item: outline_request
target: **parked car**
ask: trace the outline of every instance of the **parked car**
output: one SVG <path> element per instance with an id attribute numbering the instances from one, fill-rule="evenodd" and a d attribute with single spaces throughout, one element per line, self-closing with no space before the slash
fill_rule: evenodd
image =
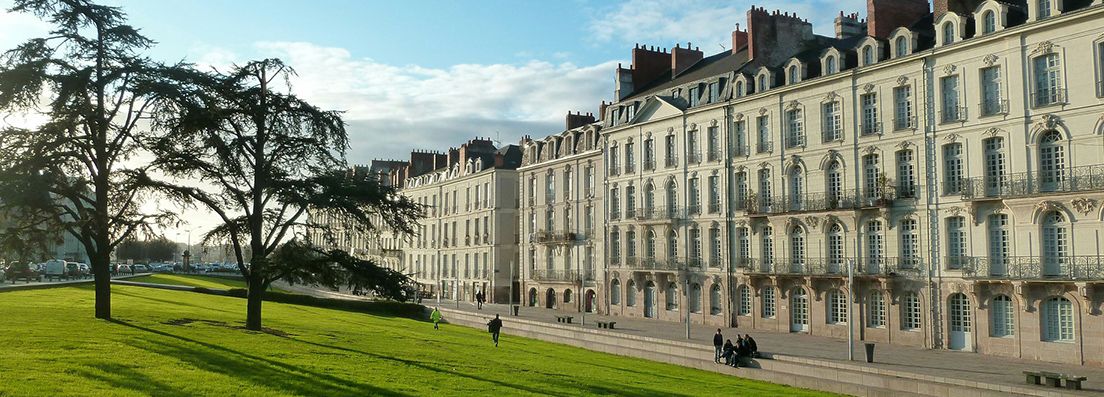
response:
<path id="1" fill-rule="evenodd" d="M 89 278 L 93 277 L 93 274 L 89 265 L 84 263 L 78 263 L 78 267 L 82 273 L 83 277 L 87 277 Z"/>
<path id="2" fill-rule="evenodd" d="M 43 272 L 43 277 L 48 280 L 59 280 L 64 279 L 68 280 L 70 276 L 67 270 L 67 264 L 64 260 L 55 259 L 46 261 L 42 266 Z"/>
<path id="3" fill-rule="evenodd" d="M 116 272 L 119 274 L 133 274 L 134 272 L 132 266 L 125 264 L 119 264 L 118 266 L 117 264 Z"/>
<path id="4" fill-rule="evenodd" d="M 41 275 L 29 264 L 16 263 L 8 266 L 5 270 L 5 275 L 6 279 L 11 281 L 13 284 L 18 280 L 22 279 L 29 283 L 32 281 L 41 281 Z"/>
<path id="5" fill-rule="evenodd" d="M 146 273 L 150 272 L 150 268 L 147 266 L 143 264 L 136 264 L 132 266 L 133 270 L 133 273 Z"/>

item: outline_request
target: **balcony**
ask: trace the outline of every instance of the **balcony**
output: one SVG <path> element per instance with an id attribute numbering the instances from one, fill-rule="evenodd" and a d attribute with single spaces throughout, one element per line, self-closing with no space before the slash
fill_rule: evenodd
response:
<path id="1" fill-rule="evenodd" d="M 621 218 L 621 214 L 619 210 L 614 210 L 610 212 L 610 219 L 613 220 L 620 220 Z"/>
<path id="2" fill-rule="evenodd" d="M 853 274 L 857 276 L 876 277 L 895 277 L 920 278 L 924 276 L 926 271 L 923 263 L 916 258 L 905 258 L 887 257 L 870 259 L 866 258 L 811 258 L 807 257 L 802 259 L 789 258 L 771 259 L 765 260 L 757 258 L 746 259 L 747 263 L 745 267 L 747 273 L 752 274 L 780 276 L 812 276 L 847 277 L 847 266 L 850 261 L 854 262 Z"/>
<path id="3" fill-rule="evenodd" d="M 758 195 L 749 195 L 743 206 L 749 215 L 771 215 L 789 213 L 816 212 L 825 211 L 854 210 L 890 207 L 898 197 L 895 189 L 877 189 L 869 192 L 862 189 L 847 189 L 837 193 L 810 193 L 797 197 L 773 196 L 766 199 Z"/>
<path id="4" fill-rule="evenodd" d="M 804 134 L 795 134 L 786 137 L 785 142 L 788 149 L 792 148 L 803 147 L 806 145 L 806 139 Z"/>
<path id="5" fill-rule="evenodd" d="M 824 129 L 822 132 L 822 143 L 838 142 L 843 140 L 843 134 L 842 129 L 831 128 L 829 129 Z"/>
<path id="6" fill-rule="evenodd" d="M 572 282 L 578 282 L 580 274 L 574 270 L 539 269 L 535 269 L 531 271 L 530 278 L 536 281 L 549 281 Z"/>
<path id="7" fill-rule="evenodd" d="M 665 160 L 665 164 L 666 168 L 674 168 L 678 166 L 678 159 L 677 155 L 672 154 L 667 156 Z"/>
<path id="8" fill-rule="evenodd" d="M 619 166 L 613 163 L 608 171 L 610 176 L 618 176 L 621 174 L 621 170 Z"/>
<path id="9" fill-rule="evenodd" d="M 1104 190 L 1104 165 L 1090 165 L 1070 168 L 1061 172 L 1049 173 L 1027 172 L 1015 173 L 1002 177 L 976 177 L 963 179 L 961 183 L 961 193 L 964 200 L 977 200 L 1031 197 L 1049 194 L 1057 194 Z"/>
<path id="10" fill-rule="evenodd" d="M 687 154 L 687 163 L 690 164 L 699 164 L 702 162 L 702 158 L 701 153 L 700 151 L 692 151 Z"/>
<path id="11" fill-rule="evenodd" d="M 626 162 L 625 167 L 625 173 L 630 174 L 635 172 L 635 164 L 632 162 Z"/>
<path id="12" fill-rule="evenodd" d="M 710 202 L 708 206 L 708 212 L 711 214 L 716 214 L 721 212 L 721 204 L 718 202 Z"/>
<path id="13" fill-rule="evenodd" d="M 964 278 L 977 279 L 1020 280 L 1063 281 L 1097 281 L 1104 280 L 1104 260 L 1099 256 L 1064 256 L 1056 257 L 1034 256 L 1013 256 L 1001 258 L 977 257 L 964 257 L 958 258 Z"/>
<path id="14" fill-rule="evenodd" d="M 750 155 L 750 149 L 748 145 L 730 145 L 729 150 L 731 157 L 745 157 Z"/>
<path id="15" fill-rule="evenodd" d="M 1008 100 L 994 100 L 982 102 L 979 106 L 981 112 L 981 116 L 984 117 L 999 115 L 1007 115 L 1009 112 L 1009 104 Z"/>
<path id="16" fill-rule="evenodd" d="M 675 221 L 686 218 L 685 210 L 681 210 L 677 208 L 644 208 L 635 218 L 635 220 L 647 223 L 666 223 Z"/>
<path id="17" fill-rule="evenodd" d="M 723 158 L 721 158 L 721 153 L 719 149 L 713 148 L 711 147 L 707 152 L 707 160 L 710 162 L 714 162 L 719 161 Z"/>
<path id="18" fill-rule="evenodd" d="M 756 153 L 760 154 L 765 153 L 769 153 L 773 151 L 773 143 L 768 141 L 766 142 L 761 142 L 757 143 L 756 148 Z"/>
<path id="19" fill-rule="evenodd" d="M 656 168 L 655 160 L 653 159 L 645 159 L 643 162 L 643 169 L 646 170 L 650 171 L 654 171 Z"/>
<path id="20" fill-rule="evenodd" d="M 967 108 L 960 106 L 945 106 L 940 112 L 940 119 L 941 123 L 959 123 L 967 121 Z"/>
<path id="21" fill-rule="evenodd" d="M 630 257 L 624 262 L 610 267 L 640 271 L 662 271 L 666 272 L 687 271 L 704 271 L 705 267 L 705 262 L 700 259 L 689 259 L 680 257 L 666 258 L 650 258 Z"/>
<path id="22" fill-rule="evenodd" d="M 883 130 L 882 129 L 882 122 L 865 122 L 861 124 L 860 132 L 861 136 L 868 136 L 881 135 Z"/>
<path id="23" fill-rule="evenodd" d="M 1034 108 L 1038 108 L 1057 105 L 1066 104 L 1068 99 L 1067 94 L 1067 89 L 1056 87 L 1050 89 L 1034 92 L 1031 95 L 1031 103 Z"/>
<path id="24" fill-rule="evenodd" d="M 894 129 L 895 131 L 910 130 L 914 130 L 918 128 L 917 116 L 911 115 L 906 117 L 900 118 L 895 118 L 893 121 Z"/>

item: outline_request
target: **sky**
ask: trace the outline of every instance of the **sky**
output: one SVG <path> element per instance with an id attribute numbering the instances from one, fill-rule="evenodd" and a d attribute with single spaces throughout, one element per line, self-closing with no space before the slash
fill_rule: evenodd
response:
<path id="1" fill-rule="evenodd" d="M 365 164 L 374 159 L 408 159 L 411 149 L 445 150 L 475 137 L 489 137 L 503 144 L 517 143 L 523 135 L 544 136 L 562 131 L 567 111 L 596 112 L 601 100 L 612 100 L 614 70 L 619 62 L 627 67 L 635 43 L 671 48 L 676 43 L 692 43 L 708 55 L 728 49 L 736 23 L 746 28 L 746 12 L 753 4 L 795 13 L 813 23 L 816 34 L 833 35 L 833 18 L 841 12 L 865 14 L 865 0 L 773 0 L 769 1 L 653 0 L 606 1 L 554 0 L 377 1 L 371 0 L 103 0 L 107 4 L 120 6 L 129 15 L 129 22 L 158 43 L 148 55 L 163 62 L 186 61 L 208 68 L 220 68 L 254 59 L 279 57 L 299 72 L 293 84 L 296 93 L 321 108 L 344 111 L 352 146 L 346 156 L 351 164 Z M 0 49 L 8 49 L 30 37 L 42 36 L 50 28 L 32 16 L 0 12 Z M 197 221 L 180 229 L 205 229 L 214 223 L 210 217 L 197 216 Z M 10 9 L 11 0 L 0 0 L 0 9 Z"/>

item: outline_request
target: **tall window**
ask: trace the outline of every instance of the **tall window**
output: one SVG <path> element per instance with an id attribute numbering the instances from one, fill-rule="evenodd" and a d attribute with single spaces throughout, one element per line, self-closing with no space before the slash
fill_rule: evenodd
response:
<path id="1" fill-rule="evenodd" d="M 878 154 L 869 154 L 863 156 L 864 197 L 868 199 L 876 199 L 880 198 L 882 194 L 880 180 L 881 176 L 880 167 L 880 160 Z"/>
<path id="2" fill-rule="evenodd" d="M 919 330 L 921 326 L 921 303 L 918 294 L 914 292 L 906 292 L 901 299 L 902 330 Z"/>
<path id="3" fill-rule="evenodd" d="M 764 92 L 770 88 L 768 84 L 766 74 L 762 74 L 758 76 L 758 80 L 756 88 L 756 92 Z"/>
<path id="4" fill-rule="evenodd" d="M 1040 189 L 1043 191 L 1059 191 L 1065 184 L 1066 178 L 1064 148 L 1061 134 L 1056 131 L 1049 131 L 1044 133 L 1040 139 L 1039 150 L 1039 169 Z"/>
<path id="5" fill-rule="evenodd" d="M 869 292 L 867 304 L 867 327 L 876 328 L 880 328 L 885 327 L 886 323 L 885 310 L 885 301 L 883 293 L 878 290 Z"/>
<path id="6" fill-rule="evenodd" d="M 769 117 L 764 115 L 756 118 L 757 124 L 758 140 L 757 153 L 763 153 L 768 152 L 772 150 L 769 122 Z"/>
<path id="7" fill-rule="evenodd" d="M 732 136 L 730 140 L 730 152 L 731 156 L 745 156 L 749 154 L 748 149 L 748 140 L 746 128 L 746 121 L 742 120 L 734 122 L 731 130 Z"/>
<path id="8" fill-rule="evenodd" d="M 668 168 L 677 166 L 676 143 L 674 135 L 667 135 L 665 138 L 665 161 Z"/>
<path id="9" fill-rule="evenodd" d="M 982 17 L 983 23 L 982 22 L 983 27 L 982 32 L 984 34 L 988 34 L 996 32 L 996 17 L 995 12 L 990 10 L 985 12 Z"/>
<path id="10" fill-rule="evenodd" d="M 735 230 L 737 241 L 736 248 L 738 253 L 737 262 L 739 267 L 744 267 L 740 265 L 747 264 L 750 258 L 750 238 L 748 230 L 746 227 L 740 227 Z"/>
<path id="11" fill-rule="evenodd" d="M 637 257 L 636 244 L 636 231 L 631 229 L 625 232 L 625 250 L 627 258 L 633 258 Z M 564 252 L 570 252 L 569 249 Z"/>
<path id="12" fill-rule="evenodd" d="M 707 155 L 709 161 L 720 161 L 720 149 L 719 128 L 715 126 L 713 127 L 709 127 L 707 131 Z"/>
<path id="13" fill-rule="evenodd" d="M 908 39 L 904 36 L 899 36 L 895 41 L 895 57 L 898 58 L 903 57 L 908 55 L 909 53 Z"/>
<path id="14" fill-rule="evenodd" d="M 1061 74 L 1058 54 L 1052 53 L 1035 58 L 1033 62 L 1034 68 L 1034 104 L 1036 107 L 1056 104 L 1064 101 L 1064 93 L 1061 87 Z"/>
<path id="15" fill-rule="evenodd" d="M 993 337 L 1008 337 L 1014 335 L 1014 306 L 1012 300 L 1007 295 L 1001 294 L 992 298 L 990 307 L 991 323 L 991 333 Z"/>
<path id="16" fill-rule="evenodd" d="M 789 179 L 788 206 L 791 210 L 801 210 L 803 207 L 802 203 L 805 198 L 805 191 L 804 187 L 805 183 L 803 172 L 801 166 L 796 166 L 791 167 L 788 178 Z"/>
<path id="17" fill-rule="evenodd" d="M 593 188 L 594 190 L 594 170 L 592 166 L 588 164 L 584 170 L 584 187 L 587 197 L 593 197 L 594 195 Z"/>
<path id="18" fill-rule="evenodd" d="M 1052 16 L 1052 0 L 1037 0 L 1038 15 L 1038 19 L 1048 18 L 1048 17 Z"/>
<path id="19" fill-rule="evenodd" d="M 626 294 L 625 293 L 626 306 L 632 307 L 636 305 L 636 286 L 634 281 L 630 279 L 627 283 Z"/>
<path id="20" fill-rule="evenodd" d="M 827 237 L 828 269 L 829 273 L 839 273 L 844 265 L 844 237 L 842 227 L 837 222 L 830 227 Z"/>
<path id="21" fill-rule="evenodd" d="M 1043 215 L 1042 230 L 1042 255 L 1043 267 L 1042 271 L 1044 276 L 1056 276 L 1068 274 L 1068 256 L 1069 230 L 1064 216 L 1059 211 L 1052 211 Z"/>
<path id="22" fill-rule="evenodd" d="M 762 229 L 760 238 L 761 248 L 761 259 L 762 261 L 760 270 L 768 271 L 772 270 L 771 267 L 773 263 L 773 245 L 772 228 L 768 226 Z"/>
<path id="23" fill-rule="evenodd" d="M 843 178 L 842 167 L 838 161 L 833 159 L 829 164 L 826 171 L 826 181 L 829 208 L 838 208 L 842 206 Z"/>
<path id="24" fill-rule="evenodd" d="M 827 321 L 830 324 L 847 324 L 847 315 L 848 307 L 847 296 L 839 290 L 833 290 L 829 292 L 828 302 L 829 310 Z"/>
<path id="25" fill-rule="evenodd" d="M 911 86 L 907 86 L 894 87 L 894 126 L 895 130 L 901 130 L 915 127 L 913 119 L 911 99 Z"/>
<path id="26" fill-rule="evenodd" d="M 913 156 L 913 151 L 907 149 L 896 152 L 898 185 L 897 189 L 898 196 L 902 198 L 917 198 L 917 187 L 915 179 L 915 170 Z"/>
<path id="27" fill-rule="evenodd" d="M 700 102 L 700 91 L 698 87 L 694 86 L 689 89 L 689 106 L 692 107 L 698 106 Z"/>
<path id="28" fill-rule="evenodd" d="M 981 70 L 982 98 L 982 114 L 986 116 L 1005 113 L 1004 108 L 1001 89 L 1001 75 L 999 66 L 993 66 Z"/>
<path id="29" fill-rule="evenodd" d="M 1002 137 L 994 137 L 983 140 L 984 150 L 984 180 L 985 196 L 992 196 L 998 195 L 1004 191 L 1007 184 L 1005 161 L 1005 150 Z"/>
<path id="30" fill-rule="evenodd" d="M 689 311 L 692 313 L 701 313 L 702 303 L 702 296 L 701 285 L 697 283 L 693 283 L 690 287 L 688 299 Z"/>
<path id="31" fill-rule="evenodd" d="M 805 230 L 798 226 L 796 226 L 791 230 L 790 239 L 790 271 L 800 273 L 804 271 L 804 267 L 806 251 L 805 242 Z"/>
<path id="32" fill-rule="evenodd" d="M 620 219 L 620 197 L 619 188 L 615 187 L 611 188 L 609 202 L 610 208 L 610 218 L 614 220 Z"/>
<path id="33" fill-rule="evenodd" d="M 718 226 L 714 225 L 709 229 L 710 249 L 710 257 L 709 261 L 711 267 L 718 267 L 721 265 L 722 251 L 722 245 L 720 229 Z"/>
<path id="34" fill-rule="evenodd" d="M 721 176 L 713 175 L 708 178 L 709 200 L 709 213 L 719 213 L 721 202 L 719 180 Z"/>
<path id="35" fill-rule="evenodd" d="M 866 271 L 869 273 L 880 273 L 883 259 L 883 232 L 882 223 L 877 220 L 872 220 L 866 223 L 866 245 L 867 267 Z"/>
<path id="36" fill-rule="evenodd" d="M 636 205 L 635 186 L 631 185 L 625 187 L 625 198 L 626 218 L 632 218 L 636 216 Z"/>
<path id="37" fill-rule="evenodd" d="M 1004 214 L 991 214 L 988 218 L 988 233 L 989 275 L 995 276 L 1003 276 L 1007 274 L 1007 268 L 1006 266 L 1009 255 L 1009 243 L 1008 216 Z"/>
<path id="38" fill-rule="evenodd" d="M 822 123 L 823 141 L 828 142 L 836 141 L 842 139 L 842 118 L 839 101 L 833 101 L 822 104 L 822 111 L 823 119 Z"/>
<path id="39" fill-rule="evenodd" d="M 643 148 L 643 169 L 648 170 L 654 170 L 655 166 L 654 139 L 649 138 L 644 141 Z"/>
<path id="40" fill-rule="evenodd" d="M 960 194 L 962 191 L 962 180 L 964 172 L 963 167 L 962 148 L 962 144 L 957 142 L 949 144 L 943 146 L 943 151 L 944 163 L 943 167 L 944 181 L 944 195 Z"/>
<path id="41" fill-rule="evenodd" d="M 965 118 L 960 108 L 959 101 L 959 80 L 957 75 L 945 76 L 940 80 L 942 105 L 941 109 L 943 122 L 951 122 L 960 121 Z"/>
<path id="42" fill-rule="evenodd" d="M 772 205 L 771 174 L 770 169 L 766 168 L 759 170 L 759 201 L 760 209 L 767 209 Z"/>
<path id="43" fill-rule="evenodd" d="M 917 233 L 917 221 L 912 219 L 903 219 L 899 226 L 899 252 L 902 268 L 911 268 L 918 265 L 919 251 L 919 237 Z"/>
<path id="44" fill-rule="evenodd" d="M 702 238 L 700 228 L 695 225 L 691 227 L 689 231 L 690 235 L 690 240 L 688 250 L 690 259 L 696 263 L 701 263 L 703 258 L 702 253 Z"/>
<path id="45" fill-rule="evenodd" d="M 654 230 L 650 229 L 646 232 L 645 243 L 645 258 L 649 260 L 654 260 L 656 257 L 656 235 Z"/>
<path id="46" fill-rule="evenodd" d="M 677 213 L 678 206 L 677 191 L 677 184 L 673 181 L 669 181 L 666 187 L 666 198 L 667 213 L 668 217 L 674 217 Z"/>
<path id="47" fill-rule="evenodd" d="M 790 66 L 788 70 L 788 75 L 789 83 L 792 84 L 796 83 L 799 81 L 798 70 L 797 66 Z"/>
<path id="48" fill-rule="evenodd" d="M 719 96 L 719 82 L 713 82 L 708 85 L 708 99 L 709 103 L 717 103 Z"/>
<path id="49" fill-rule="evenodd" d="M 615 279 L 610 282 L 610 304 L 615 306 L 621 304 L 621 289 L 619 280 Z"/>
<path id="50" fill-rule="evenodd" d="M 946 219 L 947 229 L 946 237 L 947 241 L 947 251 L 948 259 L 947 267 L 950 269 L 958 269 L 962 267 L 966 258 L 966 241 L 965 218 L 960 216 L 951 217 Z"/>
<path id="51" fill-rule="evenodd" d="M 627 173 L 631 173 L 635 171 L 635 160 L 634 145 L 631 141 L 624 144 L 625 160 L 625 170 Z"/>
<path id="52" fill-rule="evenodd" d="M 669 259 L 673 259 L 678 257 L 678 238 L 677 233 L 673 230 L 668 231 L 667 248 L 667 255 Z"/>
<path id="53" fill-rule="evenodd" d="M 736 209 L 746 209 L 746 201 L 748 197 L 748 180 L 746 172 L 740 171 L 733 176 L 734 182 L 733 182 L 735 194 L 731 199 L 733 208 Z"/>
<path id="54" fill-rule="evenodd" d="M 668 284 L 666 291 L 666 310 L 678 310 L 678 289 L 676 284 L 672 282 Z"/>
<path id="55" fill-rule="evenodd" d="M 861 130 L 863 135 L 868 135 L 877 134 L 881 132 L 879 121 L 877 105 L 877 97 L 876 93 L 869 93 L 861 96 L 862 126 Z"/>
<path id="56" fill-rule="evenodd" d="M 687 133 L 687 163 L 700 163 L 701 157 L 697 130 L 692 130 Z"/>
<path id="57" fill-rule="evenodd" d="M 866 46 L 862 48 L 863 66 L 867 66 L 872 65 L 875 61 L 873 46 Z"/>
<path id="58" fill-rule="evenodd" d="M 644 192 L 644 198 L 643 209 L 645 217 L 653 217 L 655 209 L 655 189 L 654 185 L 650 181 L 645 185 Z"/>
<path id="59" fill-rule="evenodd" d="M 700 179 L 697 177 L 691 177 L 688 182 L 688 209 L 691 214 L 701 214 L 700 186 Z"/>
<path id="60" fill-rule="evenodd" d="M 713 284 L 710 290 L 710 315 L 718 315 L 722 313 L 723 307 L 723 300 L 721 288 L 720 284 Z"/>
<path id="61" fill-rule="evenodd" d="M 620 175 L 619 147 L 615 144 L 610 147 L 608 158 L 608 173 L 611 175 Z"/>
<path id="62" fill-rule="evenodd" d="M 563 188 L 565 200 L 568 200 L 572 198 L 573 186 L 573 173 L 571 169 L 564 170 L 564 177 Z"/>
<path id="63" fill-rule="evenodd" d="M 739 304 L 738 315 L 743 316 L 747 316 L 751 315 L 752 309 L 752 299 L 751 294 L 750 287 L 746 285 L 742 285 L 738 288 L 739 292 Z"/>
<path id="64" fill-rule="evenodd" d="M 774 318 L 776 314 L 775 305 L 775 296 L 773 287 L 768 286 L 762 288 L 761 292 L 762 318 Z"/>
<path id="65" fill-rule="evenodd" d="M 1043 340 L 1057 342 L 1071 342 L 1075 340 L 1074 331 L 1073 308 L 1072 303 L 1067 299 L 1063 297 L 1052 297 L 1043 304 L 1043 317 L 1044 319 Z"/>
<path id="66" fill-rule="evenodd" d="M 610 258 L 614 261 L 618 261 L 621 256 L 620 238 L 620 234 L 617 228 L 615 226 L 610 233 L 610 239 L 609 243 L 610 251 Z"/>
<path id="67" fill-rule="evenodd" d="M 825 61 L 826 67 L 825 66 L 826 74 L 832 74 L 838 72 L 838 68 L 837 61 L 835 56 L 828 56 Z"/>
<path id="68" fill-rule="evenodd" d="M 553 208 L 549 207 L 546 211 L 546 215 L 545 218 L 546 222 L 545 229 L 546 231 L 551 232 L 555 229 L 555 213 Z"/>
<path id="69" fill-rule="evenodd" d="M 745 95 L 744 81 L 738 81 L 735 83 L 735 87 L 736 97 L 741 97 Z"/>
<path id="70" fill-rule="evenodd" d="M 956 36 L 954 23 L 950 22 L 943 23 L 942 29 L 943 45 L 954 44 Z"/>
<path id="71" fill-rule="evenodd" d="M 805 137 L 803 125 L 802 113 L 800 109 L 794 109 L 786 111 L 787 133 L 787 147 L 791 148 L 805 145 Z"/>

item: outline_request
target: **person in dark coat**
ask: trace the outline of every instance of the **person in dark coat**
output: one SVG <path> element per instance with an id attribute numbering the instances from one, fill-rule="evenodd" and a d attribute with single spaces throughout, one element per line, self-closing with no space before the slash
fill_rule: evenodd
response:
<path id="1" fill-rule="evenodd" d="M 719 328 L 713 338 L 713 342 L 715 349 L 715 363 L 720 363 L 721 357 L 723 353 L 724 338 L 723 337 L 720 329 Z"/>
<path id="2" fill-rule="evenodd" d="M 750 357 L 758 357 L 757 345 L 755 341 L 749 334 L 745 334 L 745 342 L 748 346 L 749 354 Z"/>
<path id="3" fill-rule="evenodd" d="M 481 311 L 482 307 L 484 300 L 484 296 L 482 292 L 483 291 L 478 291 L 475 296 L 477 304 L 477 309 Z"/>
<path id="4" fill-rule="evenodd" d="M 488 324 L 488 331 L 492 334 L 492 338 L 496 347 L 498 346 L 500 331 L 503 325 L 502 321 L 500 319 L 498 314 L 496 314 L 495 318 L 491 320 Z"/>
<path id="5" fill-rule="evenodd" d="M 734 360 L 735 348 L 731 340 L 729 338 L 722 347 L 723 352 L 722 357 L 725 361 L 725 365 L 731 365 Z"/>

